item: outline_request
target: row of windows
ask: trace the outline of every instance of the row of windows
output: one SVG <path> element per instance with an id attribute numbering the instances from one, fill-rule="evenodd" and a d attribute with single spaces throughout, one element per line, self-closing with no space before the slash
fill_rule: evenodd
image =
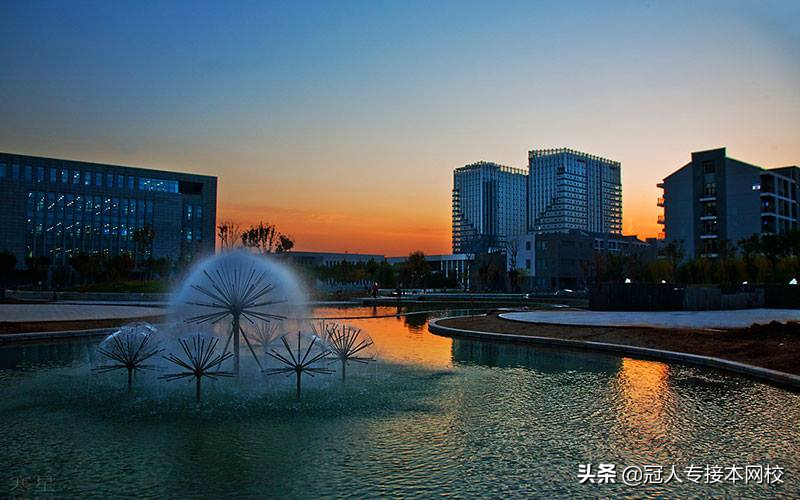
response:
<path id="1" fill-rule="evenodd" d="M 202 241 L 202 225 L 203 209 L 202 205 L 196 204 L 185 204 L 183 214 L 183 233 L 184 239 L 188 242 L 198 242 Z"/>
<path id="2" fill-rule="evenodd" d="M 104 196 L 86 196 L 64 193 L 33 191 L 27 194 L 27 223 L 26 244 L 28 257 L 49 257 L 54 264 L 68 263 L 69 258 L 80 252 L 116 255 L 122 252 L 135 252 L 134 234 L 145 225 L 153 223 L 154 201 L 150 200 Z"/>
<path id="3" fill-rule="evenodd" d="M 29 182 L 57 184 L 66 184 L 103 187 L 111 189 L 123 189 L 175 193 L 179 192 L 179 181 L 141 177 L 137 179 L 133 176 L 84 170 L 37 166 L 14 164 L 9 165 L 4 162 L 0 162 L 0 179 L 24 180 Z"/>

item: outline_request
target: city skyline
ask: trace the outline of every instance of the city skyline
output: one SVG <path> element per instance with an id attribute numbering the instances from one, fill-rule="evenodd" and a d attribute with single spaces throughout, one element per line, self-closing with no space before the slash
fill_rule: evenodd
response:
<path id="1" fill-rule="evenodd" d="M 647 5 L 618 3 L 614 9 L 578 2 L 567 6 L 509 2 L 498 5 L 451 3 L 423 4 L 237 5 L 172 3 L 168 5 L 5 3 L 0 7 L 0 29 L 5 39 L 0 93 L 6 104 L 0 126 L 0 151 L 219 176 L 218 221 L 231 219 L 245 225 L 268 220 L 296 239 L 298 251 L 343 251 L 400 255 L 416 249 L 437 255 L 450 252 L 452 169 L 483 160 L 524 169 L 529 150 L 568 147 L 610 158 L 622 163 L 623 233 L 646 237 L 658 234 L 657 182 L 689 161 L 691 152 L 726 147 L 732 157 L 768 168 L 800 164 L 800 94 L 798 90 L 800 39 L 795 29 L 800 9 L 791 2 Z"/>

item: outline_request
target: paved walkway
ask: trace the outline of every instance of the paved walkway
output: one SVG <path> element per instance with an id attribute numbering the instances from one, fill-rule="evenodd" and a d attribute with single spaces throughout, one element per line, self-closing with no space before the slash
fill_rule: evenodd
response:
<path id="1" fill-rule="evenodd" d="M 543 311 L 515 312 L 500 314 L 501 318 L 518 321 L 583 326 L 639 326 L 665 328 L 743 328 L 756 324 L 761 324 L 777 321 L 781 322 L 800 321 L 800 310 L 774 309 L 750 309 L 746 310 L 700 311 L 613 312 L 599 311 Z"/>
<path id="2" fill-rule="evenodd" d="M 43 304 L 0 304 L 0 321 L 5 322 L 69 321 L 127 318 L 134 318 L 163 315 L 165 311 L 162 307 L 148 307 L 117 305 L 83 304 L 70 303 L 47 303 Z"/>

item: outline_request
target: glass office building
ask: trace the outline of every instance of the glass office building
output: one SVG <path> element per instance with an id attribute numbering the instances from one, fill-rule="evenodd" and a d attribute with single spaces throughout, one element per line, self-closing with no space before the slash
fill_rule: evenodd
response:
<path id="1" fill-rule="evenodd" d="M 503 248 L 507 237 L 525 233 L 526 223 L 526 185 L 527 173 L 523 170 L 488 162 L 480 162 L 455 169 L 452 197 L 453 237 L 452 241 L 453 253 L 477 253 L 487 251 L 493 248 Z"/>
<path id="2" fill-rule="evenodd" d="M 533 150 L 529 152 L 528 200 L 529 218 L 529 231 L 533 233 L 578 230 L 600 233 L 622 234 L 622 209 L 621 166 L 618 162 L 566 148 Z"/>
<path id="3" fill-rule="evenodd" d="M 18 267 L 24 266 L 27 258 L 46 257 L 54 266 L 68 263 L 70 258 L 80 253 L 114 256 L 123 253 L 133 253 L 137 250 L 133 235 L 148 224 L 153 230 L 155 236 L 151 246 L 144 249 L 145 257 L 169 257 L 175 259 L 214 251 L 215 239 L 217 177 L 13 154 L 0 153 L 0 188 L 4 209 L 0 213 L 0 249 L 12 252 L 17 257 Z"/>

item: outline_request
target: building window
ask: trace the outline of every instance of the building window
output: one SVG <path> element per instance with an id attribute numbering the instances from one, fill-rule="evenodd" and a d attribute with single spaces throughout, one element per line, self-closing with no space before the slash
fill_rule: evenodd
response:
<path id="1" fill-rule="evenodd" d="M 133 190 L 135 187 L 135 180 L 133 176 L 128 176 L 127 181 L 128 185 L 128 189 Z"/>
<path id="2" fill-rule="evenodd" d="M 525 245 L 526 251 L 530 251 L 531 249 L 531 243 L 530 241 L 526 241 Z"/>
<path id="3" fill-rule="evenodd" d="M 32 166 L 30 165 L 25 165 L 25 180 L 30 181 L 32 180 Z"/>
<path id="4" fill-rule="evenodd" d="M 68 183 L 69 176 L 69 172 L 68 169 L 62 169 L 61 171 L 60 180 L 61 178 L 61 183 L 65 183 L 64 184 Z"/>
<path id="5" fill-rule="evenodd" d="M 6 176 L 6 164 L 4 163 L 0 163 L 0 178 L 5 178 Z"/>
<path id="6" fill-rule="evenodd" d="M 526 269 L 530 270 L 531 268 L 531 261 L 530 259 L 526 259 L 525 264 Z"/>
<path id="7" fill-rule="evenodd" d="M 49 175 L 50 183 L 56 183 L 57 181 L 57 169 L 53 168 L 49 168 Z"/>
<path id="8" fill-rule="evenodd" d="M 72 184 L 75 185 L 80 184 L 80 171 L 76 169 L 73 171 L 72 180 Z"/>
<path id="9" fill-rule="evenodd" d="M 37 167 L 37 174 L 36 181 L 40 183 L 44 182 L 45 176 L 45 171 L 44 167 Z"/>
<path id="10" fill-rule="evenodd" d="M 109 188 L 113 188 L 114 186 L 114 175 L 110 173 L 106 174 L 106 187 Z"/>
<path id="11" fill-rule="evenodd" d="M 103 174 L 99 172 L 96 172 L 95 175 L 95 185 L 98 187 L 102 187 L 103 183 L 102 182 L 103 178 Z"/>
<path id="12" fill-rule="evenodd" d="M 714 174 L 715 172 L 715 165 L 713 161 L 705 161 L 702 163 L 703 173 L 706 174 Z"/>
<path id="13" fill-rule="evenodd" d="M 120 189 L 124 188 L 124 176 L 122 175 L 117 175 L 117 188 Z"/>
<path id="14" fill-rule="evenodd" d="M 88 171 L 84 173 L 84 185 L 88 186 L 91 185 L 92 181 L 92 172 L 90 171 Z"/>
<path id="15" fill-rule="evenodd" d="M 13 164 L 12 167 L 12 178 L 13 180 L 17 180 L 19 179 L 20 169 L 20 165 L 18 164 Z"/>
<path id="16" fill-rule="evenodd" d="M 174 193 L 178 193 L 178 183 L 177 181 L 149 178 L 139 178 L 139 189 L 146 191 L 152 191 Z"/>

